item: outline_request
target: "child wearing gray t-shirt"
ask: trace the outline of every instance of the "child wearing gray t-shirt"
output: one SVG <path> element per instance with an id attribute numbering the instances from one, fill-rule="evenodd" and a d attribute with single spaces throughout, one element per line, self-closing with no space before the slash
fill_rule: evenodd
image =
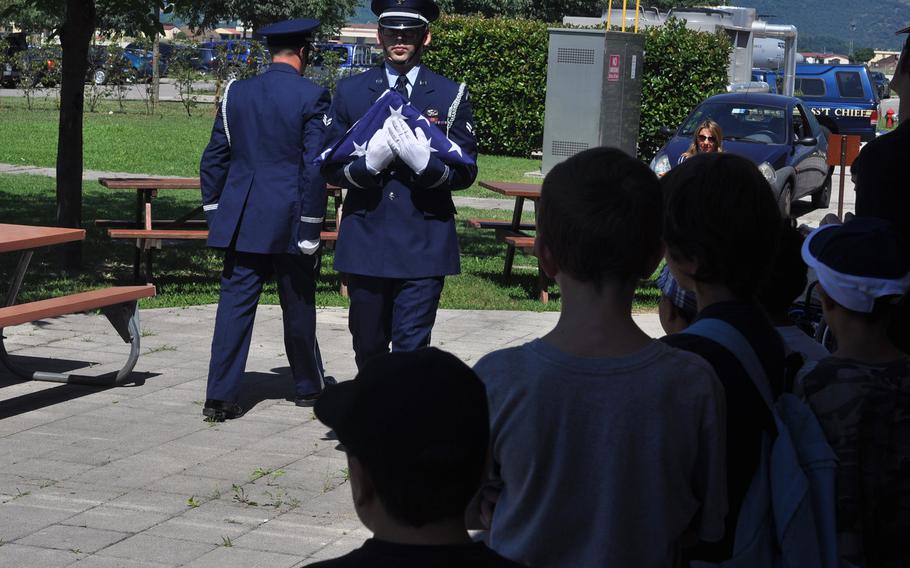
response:
<path id="1" fill-rule="evenodd" d="M 722 538 L 726 510 L 724 408 L 722 387 L 710 365 L 698 356 L 650 339 L 632 320 L 631 309 L 636 283 L 653 272 L 660 259 L 661 194 L 655 176 L 640 162 L 615 149 L 599 148 L 583 152 L 556 166 L 544 180 L 535 248 L 542 269 L 558 283 L 563 304 L 558 325 L 539 340 L 486 355 L 474 366 L 487 388 L 491 425 L 489 486 L 500 488 L 497 499 L 484 501 L 475 512 L 488 523 L 487 544 L 502 555 L 533 567 L 671 566 L 678 562 L 684 543 Z M 483 514 L 495 500 L 491 519 Z"/>

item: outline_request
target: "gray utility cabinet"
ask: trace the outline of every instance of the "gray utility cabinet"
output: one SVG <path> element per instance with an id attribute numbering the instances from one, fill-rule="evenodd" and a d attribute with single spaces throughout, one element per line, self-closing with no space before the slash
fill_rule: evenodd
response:
<path id="1" fill-rule="evenodd" d="M 583 150 L 599 146 L 618 147 L 634 157 L 637 153 L 644 49 L 644 35 L 591 29 L 551 28 L 549 32 L 549 42 L 542 173 L 546 174 L 554 165 Z"/>

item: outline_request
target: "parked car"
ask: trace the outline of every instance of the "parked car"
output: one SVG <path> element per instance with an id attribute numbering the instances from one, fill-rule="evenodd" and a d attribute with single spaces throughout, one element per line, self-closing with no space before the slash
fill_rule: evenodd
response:
<path id="1" fill-rule="evenodd" d="M 118 77 L 125 82 L 146 81 L 152 76 L 152 55 L 142 50 L 131 49 L 125 49 L 119 52 L 123 55 L 115 58 L 109 46 L 100 46 L 91 46 L 89 50 L 89 64 L 86 81 L 101 85 L 108 83 L 112 77 Z"/>
<path id="2" fill-rule="evenodd" d="M 12 61 L 16 54 L 28 49 L 27 39 L 24 33 L 8 33 L 4 32 L 0 34 L 0 49 L 4 50 L 5 62 L 0 69 L 0 86 L 15 86 L 19 79 L 19 73 Z"/>
<path id="3" fill-rule="evenodd" d="M 842 64 L 797 64 L 795 82 L 794 95 L 802 99 L 828 133 L 859 135 L 863 141 L 870 141 L 875 138 L 877 129 L 879 96 L 866 65 Z M 780 93 L 784 82 L 778 72 L 754 68 L 752 74 L 753 79 L 767 82 L 771 87 L 771 92 Z"/>
<path id="4" fill-rule="evenodd" d="M 214 49 L 203 47 L 197 47 L 196 50 L 197 54 L 195 60 L 199 70 L 206 73 L 212 71 L 215 61 L 216 55 Z"/>
<path id="5" fill-rule="evenodd" d="M 735 93 L 712 96 L 699 104 L 652 160 L 651 169 L 661 176 L 683 160 L 682 155 L 692 142 L 695 131 L 699 124 L 710 118 L 720 125 L 723 135 L 722 151 L 745 157 L 754 162 L 767 180 L 784 215 L 789 216 L 792 202 L 805 196 L 811 196 L 813 208 L 825 208 L 829 206 L 831 189 L 831 170 L 827 164 L 828 143 L 821 126 L 805 103 L 798 98 L 772 94 Z"/>
<path id="6" fill-rule="evenodd" d="M 227 70 L 226 75 L 232 77 L 240 74 L 240 70 L 245 67 L 253 69 L 257 72 L 262 72 L 269 66 L 269 59 L 268 54 L 261 41 L 237 39 L 233 40 L 210 41 L 199 44 L 199 49 L 211 49 L 213 54 L 209 64 L 210 69 L 215 69 L 224 64 Z M 225 53 L 225 62 L 221 62 L 221 53 Z"/>
<path id="7" fill-rule="evenodd" d="M 886 99 L 891 97 L 890 89 L 890 82 L 883 72 L 877 71 L 869 71 L 870 78 L 877 87 L 878 95 L 879 99 Z"/>
<path id="8" fill-rule="evenodd" d="M 311 66 L 315 68 L 322 67 L 327 53 L 333 53 L 338 61 L 338 69 L 339 77 L 360 73 L 371 67 L 375 64 L 375 59 L 370 47 L 366 45 L 345 43 L 327 43 L 325 44 L 316 44 Z"/>

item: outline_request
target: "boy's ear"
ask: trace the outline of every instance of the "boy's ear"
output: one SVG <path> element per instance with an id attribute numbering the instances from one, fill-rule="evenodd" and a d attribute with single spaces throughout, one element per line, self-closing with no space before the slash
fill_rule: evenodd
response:
<path id="1" fill-rule="evenodd" d="M 826 293 L 826 292 L 819 282 L 817 287 L 821 305 L 824 311 L 829 312 L 833 309 L 839 305 Z"/>
<path id="2" fill-rule="evenodd" d="M 534 244 L 534 253 L 539 261 L 540 267 L 549 278 L 554 279 L 559 272 L 559 267 L 550 249 L 544 244 L 538 231 L 538 234 Z"/>
<path id="3" fill-rule="evenodd" d="M 375 490 L 372 482 L 362 464 L 355 456 L 348 455 L 348 462 L 352 495 L 353 502 L 357 508 L 365 508 L 375 497 Z"/>

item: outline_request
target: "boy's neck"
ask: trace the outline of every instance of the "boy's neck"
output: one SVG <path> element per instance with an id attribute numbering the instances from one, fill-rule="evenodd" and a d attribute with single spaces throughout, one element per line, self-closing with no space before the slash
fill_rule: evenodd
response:
<path id="1" fill-rule="evenodd" d="M 418 528 L 402 524 L 387 517 L 381 520 L 371 523 L 375 538 L 387 542 L 409 545 L 447 545 L 470 544 L 472 541 L 465 527 L 463 518 L 449 519 L 426 525 Z"/>
<path id="2" fill-rule="evenodd" d="M 633 290 L 621 290 L 619 286 L 607 284 L 598 292 L 592 284 L 581 282 L 561 274 L 557 278 L 562 299 L 562 307 L 559 320 L 555 328 L 542 338 L 545 342 L 565 353 L 583 357 L 615 357 L 629 355 L 646 347 L 653 340 L 637 326 L 631 315 Z"/>
<path id="3" fill-rule="evenodd" d="M 851 359 L 870 364 L 879 364 L 890 363 L 908 356 L 898 349 L 889 338 L 887 320 L 871 321 L 866 318 L 853 316 L 843 310 L 838 310 L 838 314 L 829 318 L 829 323 L 837 343 L 837 349 L 832 355 L 839 358 Z M 828 313 L 826 317 L 834 314 Z"/>
<path id="4" fill-rule="evenodd" d="M 726 285 L 715 283 L 700 281 L 695 281 L 695 289 L 698 313 L 711 305 L 723 302 L 737 301 L 740 300 Z"/>

